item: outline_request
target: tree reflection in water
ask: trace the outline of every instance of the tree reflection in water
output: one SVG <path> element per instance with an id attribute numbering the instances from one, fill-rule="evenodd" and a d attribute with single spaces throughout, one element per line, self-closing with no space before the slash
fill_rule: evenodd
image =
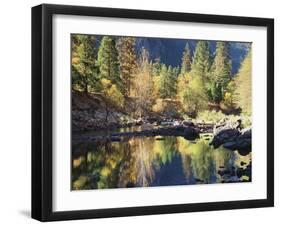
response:
<path id="1" fill-rule="evenodd" d="M 136 138 L 125 139 L 120 142 L 100 142 L 88 144 L 82 143 L 73 147 L 72 166 L 72 190 L 135 187 L 199 184 L 221 183 L 228 182 L 244 182 L 251 181 L 251 153 L 246 156 L 241 156 L 237 151 L 233 152 L 222 148 L 214 149 L 209 145 L 208 141 L 201 138 L 194 142 L 190 142 L 181 137 L 165 137 L 160 140 L 156 140 L 155 137 L 134 137 Z"/>

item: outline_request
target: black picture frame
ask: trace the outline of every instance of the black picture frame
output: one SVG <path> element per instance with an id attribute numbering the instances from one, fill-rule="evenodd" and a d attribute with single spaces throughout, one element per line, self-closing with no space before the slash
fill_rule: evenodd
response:
<path id="1" fill-rule="evenodd" d="M 32 8 L 32 218 L 42 221 L 71 220 L 75 219 L 98 218 L 130 216 L 138 215 L 161 214 L 202 211 L 240 209 L 246 208 L 269 207 L 274 206 L 274 19 L 230 16 L 209 15 L 169 12 L 151 11 L 124 9 L 58 5 L 43 4 Z M 137 19 L 190 22 L 219 24 L 230 25 L 236 25 L 259 26 L 267 28 L 267 198 L 254 200 L 217 202 L 186 204 L 175 204 L 154 206 L 85 210 L 79 210 L 55 212 L 52 209 L 53 196 L 52 191 L 52 110 L 53 112 L 52 101 L 53 96 L 52 91 L 52 19 L 54 14 L 92 16 L 103 17 Z"/>

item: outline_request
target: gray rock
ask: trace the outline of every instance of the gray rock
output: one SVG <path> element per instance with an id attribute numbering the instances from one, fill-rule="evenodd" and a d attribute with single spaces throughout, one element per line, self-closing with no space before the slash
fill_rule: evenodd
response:
<path id="1" fill-rule="evenodd" d="M 223 144 L 225 143 L 232 142 L 236 139 L 235 138 L 239 136 L 240 134 L 240 132 L 238 130 L 234 129 L 225 129 L 223 130 L 219 130 L 221 131 L 216 134 L 215 134 L 213 139 L 211 143 L 210 144 L 217 148 Z"/>
<path id="2" fill-rule="evenodd" d="M 210 144 L 214 146 L 214 148 L 217 148 L 222 145 L 223 147 L 233 151 L 236 150 L 242 155 L 246 155 L 250 153 L 251 151 L 251 128 L 246 128 L 248 129 L 241 130 L 241 132 L 240 133 L 238 129 L 228 129 L 222 130 L 214 136 L 213 140 Z"/>
<path id="3" fill-rule="evenodd" d="M 240 137 L 243 138 L 251 138 L 251 128 L 249 127 L 250 128 L 246 128 L 242 130 L 241 129 L 241 133 Z"/>
<path id="4" fill-rule="evenodd" d="M 238 120 L 234 122 L 226 119 L 223 119 L 221 120 L 215 125 L 214 126 L 213 132 L 214 134 L 215 135 L 221 132 L 222 131 L 229 129 L 234 129 L 239 131 L 241 128 L 241 123 L 242 123 L 241 119 L 238 119 Z"/>
<path id="5" fill-rule="evenodd" d="M 184 121 L 183 120 L 182 125 L 187 126 L 189 126 L 194 127 L 194 123 L 190 121 Z"/>
<path id="6" fill-rule="evenodd" d="M 251 150 L 251 139 L 247 138 L 243 139 L 238 139 L 236 140 L 237 150 L 246 151 Z"/>
<path id="7" fill-rule="evenodd" d="M 194 140 L 198 138 L 199 138 L 199 134 L 194 128 L 190 127 L 186 127 L 184 130 L 184 138 L 188 140 Z"/>

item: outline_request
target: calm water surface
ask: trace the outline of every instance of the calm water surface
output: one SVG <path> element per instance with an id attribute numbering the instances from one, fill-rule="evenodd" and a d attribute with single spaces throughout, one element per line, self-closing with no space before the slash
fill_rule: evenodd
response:
<path id="1" fill-rule="evenodd" d="M 218 183 L 243 182 L 247 182 L 251 181 L 251 152 L 246 156 L 242 156 L 236 151 L 232 151 L 222 148 L 215 149 L 209 145 L 209 138 L 202 136 L 201 138 L 191 142 L 181 137 L 163 137 L 156 139 L 156 137 L 145 137 L 123 138 L 121 142 L 109 142 L 83 143 L 73 145 L 72 164 L 72 190 L 115 188 L 157 186 L 180 185 L 205 184 Z"/>

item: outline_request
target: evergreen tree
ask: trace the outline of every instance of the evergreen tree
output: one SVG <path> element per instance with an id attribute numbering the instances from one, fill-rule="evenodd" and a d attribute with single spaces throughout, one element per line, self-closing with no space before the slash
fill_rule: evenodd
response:
<path id="1" fill-rule="evenodd" d="M 189 79 L 188 86 L 184 92 L 182 92 L 182 103 L 185 107 L 186 111 L 190 116 L 195 117 L 198 113 L 200 111 L 204 110 L 208 104 L 207 91 L 206 87 L 208 86 L 209 76 L 210 76 L 211 58 L 210 50 L 209 46 L 209 42 L 205 41 L 198 41 L 196 47 L 194 54 L 193 59 L 191 66 L 191 75 Z"/>
<path id="2" fill-rule="evenodd" d="M 115 41 L 114 39 L 108 36 L 104 36 L 101 41 L 101 42 L 98 53 L 98 63 L 100 70 L 100 74 L 101 78 L 104 78 L 111 81 L 114 84 L 116 84 L 119 90 L 122 88 L 122 84 L 120 79 L 120 75 L 118 57 L 118 53 L 116 48 Z"/>
<path id="3" fill-rule="evenodd" d="M 173 70 L 173 75 L 175 79 L 176 80 L 180 73 L 180 67 L 178 66 L 176 67 L 174 67 Z"/>
<path id="4" fill-rule="evenodd" d="M 169 65 L 168 69 L 164 63 L 161 67 L 160 78 L 160 82 L 159 93 L 161 98 L 170 98 L 176 95 L 176 76 L 174 75 L 172 67 L 170 66 Z"/>
<path id="5" fill-rule="evenodd" d="M 237 87 L 236 93 L 237 91 L 237 105 L 241 108 L 243 113 L 251 114 L 252 110 L 252 92 L 251 94 L 252 86 L 252 54 L 250 49 L 249 51 L 245 58 L 241 64 L 239 71 L 235 78 L 235 82 Z"/>
<path id="6" fill-rule="evenodd" d="M 210 53 L 209 42 L 207 41 L 198 41 L 195 51 L 192 63 L 191 65 L 192 73 L 195 76 L 199 76 L 204 82 L 208 77 L 211 65 L 211 57 Z"/>
<path id="7" fill-rule="evenodd" d="M 152 66 L 152 72 L 153 76 L 159 76 L 161 71 L 161 65 L 160 58 L 156 58 Z"/>
<path id="8" fill-rule="evenodd" d="M 189 46 L 189 44 L 187 43 L 184 50 L 182 58 L 181 73 L 182 74 L 188 73 L 191 69 L 191 52 Z"/>
<path id="9" fill-rule="evenodd" d="M 87 93 L 92 89 L 97 89 L 99 77 L 98 76 L 98 68 L 96 65 L 95 49 L 94 46 L 96 40 L 93 36 L 83 35 L 71 35 L 72 51 L 72 88 L 75 90 L 82 90 Z"/>
<path id="10" fill-rule="evenodd" d="M 172 66 L 169 66 L 168 69 L 168 85 L 167 83 L 168 91 L 168 97 L 171 98 L 175 96 L 176 95 L 176 91 L 177 85 L 176 87 L 177 75 L 177 70 L 176 68 L 172 68 Z"/>
<path id="11" fill-rule="evenodd" d="M 119 58 L 120 70 L 120 74 L 123 85 L 123 90 L 122 90 L 125 97 L 126 98 L 130 95 L 131 83 L 131 81 L 133 77 L 136 72 L 137 65 L 135 49 L 135 45 L 136 39 L 132 37 L 120 37 L 117 42 L 117 47 L 119 55 L 118 60 Z"/>
<path id="12" fill-rule="evenodd" d="M 229 53 L 229 43 L 227 42 L 217 42 L 216 45 L 216 53 L 212 67 L 212 75 L 209 82 L 210 84 L 209 88 L 210 100 L 216 103 L 221 103 L 219 102 L 223 99 L 229 80 L 230 82 L 231 70 L 231 61 Z"/>

